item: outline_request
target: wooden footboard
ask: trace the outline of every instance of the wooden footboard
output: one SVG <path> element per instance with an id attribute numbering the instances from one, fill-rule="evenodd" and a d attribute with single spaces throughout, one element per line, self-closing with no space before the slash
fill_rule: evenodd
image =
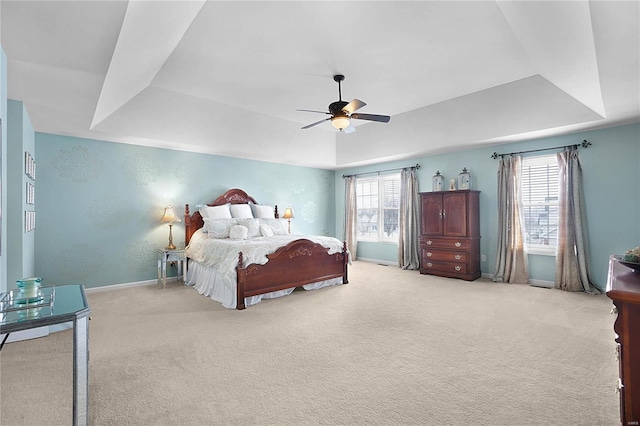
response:
<path id="1" fill-rule="evenodd" d="M 252 264 L 244 267 L 243 256 L 240 251 L 237 272 L 237 310 L 245 309 L 244 298 L 326 280 L 342 277 L 344 285 L 348 283 L 347 267 L 348 263 L 348 255 L 345 241 L 342 252 L 328 255 L 329 249 L 306 239 L 299 239 L 292 242 L 267 256 L 268 261 L 265 265 Z"/>

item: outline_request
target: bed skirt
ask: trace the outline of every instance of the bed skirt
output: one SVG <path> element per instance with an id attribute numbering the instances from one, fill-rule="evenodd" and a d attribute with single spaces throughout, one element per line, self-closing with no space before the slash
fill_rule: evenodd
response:
<path id="1" fill-rule="evenodd" d="M 226 308 L 230 308 L 235 309 L 237 304 L 236 295 L 236 283 L 226 279 L 213 268 L 188 259 L 188 270 L 185 283 L 191 286 L 201 294 L 219 302 Z M 290 294 L 294 291 L 295 287 L 269 293 L 257 295 L 245 298 L 245 307 L 259 303 L 263 298 L 268 299 L 285 296 Z M 308 284 L 301 286 L 306 290 L 312 290 L 343 283 L 341 277 L 323 281 Z"/>

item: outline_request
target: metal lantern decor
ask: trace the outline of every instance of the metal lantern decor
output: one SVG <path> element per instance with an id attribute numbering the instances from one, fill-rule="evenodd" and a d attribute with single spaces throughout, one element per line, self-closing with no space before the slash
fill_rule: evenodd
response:
<path id="1" fill-rule="evenodd" d="M 462 190 L 465 189 L 471 189 L 471 183 L 470 174 L 466 168 L 466 166 L 458 176 L 458 189 Z"/>
<path id="2" fill-rule="evenodd" d="M 442 191 L 443 189 L 443 181 L 444 179 L 439 170 L 438 170 L 434 176 L 432 178 L 432 189 L 434 192 L 437 191 Z"/>

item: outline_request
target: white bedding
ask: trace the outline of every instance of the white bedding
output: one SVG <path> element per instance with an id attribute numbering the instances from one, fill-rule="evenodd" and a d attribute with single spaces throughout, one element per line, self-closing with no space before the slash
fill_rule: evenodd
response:
<path id="1" fill-rule="evenodd" d="M 304 238 L 329 248 L 328 254 L 333 254 L 342 251 L 342 242 L 336 238 L 323 236 L 275 235 L 267 237 L 257 237 L 241 240 L 208 238 L 199 229 L 192 237 L 187 248 L 187 256 L 189 260 L 189 266 L 187 276 L 187 284 L 192 285 L 200 293 L 222 303 L 225 308 L 236 308 L 236 268 L 238 264 L 238 252 L 242 251 L 245 267 L 250 264 L 266 264 L 268 260 L 266 256 L 274 252 L 279 248 L 297 239 Z M 271 298 L 283 296 L 291 293 L 295 288 L 283 290 L 256 296 L 245 298 L 245 305 L 249 306 L 258 302 L 263 298 Z M 304 285 L 303 288 L 309 290 L 342 283 L 342 278 L 335 279 Z"/>

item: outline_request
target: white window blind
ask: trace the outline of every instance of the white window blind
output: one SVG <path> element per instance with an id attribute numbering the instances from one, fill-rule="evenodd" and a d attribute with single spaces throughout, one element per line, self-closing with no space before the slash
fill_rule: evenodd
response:
<path id="1" fill-rule="evenodd" d="M 559 181 L 557 161 L 555 154 L 523 158 L 521 184 L 524 215 L 525 237 L 525 243 L 529 252 L 533 253 L 555 255 L 558 237 L 558 187 Z"/>
<path id="2" fill-rule="evenodd" d="M 356 187 L 357 209 L 357 235 L 359 240 L 368 241 L 398 241 L 399 232 L 398 228 L 400 195 L 400 178 L 398 174 L 358 178 Z"/>

